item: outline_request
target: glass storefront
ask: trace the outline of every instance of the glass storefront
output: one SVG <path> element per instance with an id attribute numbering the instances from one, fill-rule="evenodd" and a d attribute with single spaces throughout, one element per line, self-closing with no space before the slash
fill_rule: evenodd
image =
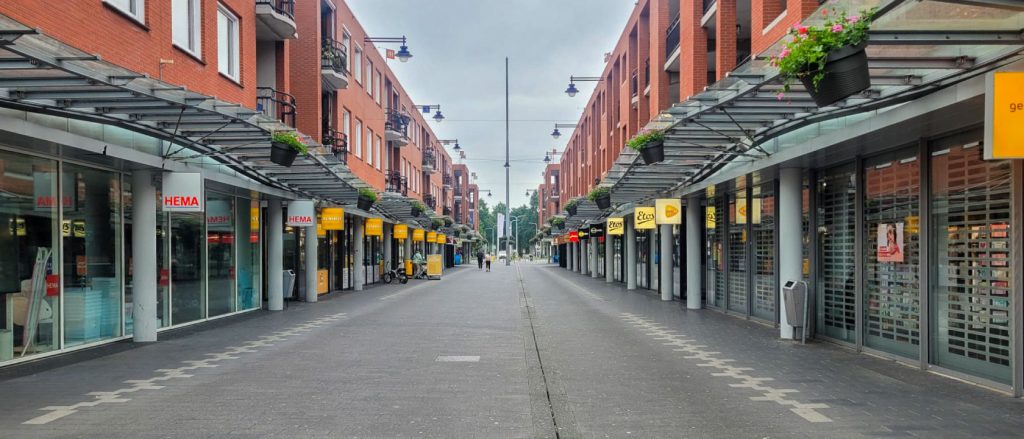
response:
<path id="1" fill-rule="evenodd" d="M 728 217 L 725 213 L 725 197 L 714 195 L 714 187 L 709 187 L 705 215 L 705 226 L 706 290 L 708 291 L 707 304 L 712 307 L 722 309 L 725 305 L 726 283 L 725 247 L 725 235 L 727 228 L 726 222 Z"/>
<path id="2" fill-rule="evenodd" d="M 728 301 L 727 308 L 731 311 L 747 314 L 748 276 L 747 234 L 747 219 L 749 211 L 747 203 L 747 190 L 742 190 L 728 194 L 728 232 L 727 236 L 728 248 Z"/>
<path id="3" fill-rule="evenodd" d="M 170 226 L 170 267 L 171 325 L 177 325 L 202 319 L 206 314 L 205 285 L 206 265 L 203 260 L 206 247 L 204 228 L 205 213 L 177 212 L 169 214 Z"/>
<path id="4" fill-rule="evenodd" d="M 233 197 L 210 192 L 207 197 L 206 212 L 207 261 L 208 315 L 212 317 L 234 312 L 237 306 L 235 288 L 235 222 L 234 209 L 235 205 Z"/>
<path id="5" fill-rule="evenodd" d="M 855 206 L 857 194 L 855 166 L 851 164 L 823 171 L 819 175 L 817 185 L 817 222 L 819 270 L 816 289 L 819 295 L 817 318 L 818 334 L 853 343 L 856 337 L 856 298 L 855 288 L 856 252 L 856 221 Z"/>
<path id="6" fill-rule="evenodd" d="M 1012 167 L 1009 161 L 987 161 L 982 159 L 983 149 L 978 142 L 954 142 L 933 146 L 931 161 L 931 191 L 930 210 L 932 225 L 931 257 L 933 261 L 930 297 L 931 304 L 932 362 L 940 366 L 1005 383 L 1011 382 L 1011 336 L 1014 288 L 1011 282 L 1013 269 L 1010 265 L 1011 246 L 1018 238 L 1010 228 L 1011 218 Z"/>
<path id="7" fill-rule="evenodd" d="M 750 209 L 751 234 L 752 238 L 754 267 L 753 266 L 754 283 L 752 305 L 752 315 L 761 319 L 774 322 L 776 318 L 776 299 L 778 288 L 776 280 L 775 254 L 776 250 L 775 192 L 774 183 L 756 185 L 752 189 L 752 205 Z"/>

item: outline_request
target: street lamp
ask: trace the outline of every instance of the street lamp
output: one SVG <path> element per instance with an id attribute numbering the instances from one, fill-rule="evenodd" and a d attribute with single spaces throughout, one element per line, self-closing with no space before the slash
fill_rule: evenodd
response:
<path id="1" fill-rule="evenodd" d="M 552 160 L 552 156 L 559 155 L 563 153 L 558 151 L 554 149 L 552 151 L 548 152 L 545 153 L 544 163 L 550 163 Z"/>
<path id="2" fill-rule="evenodd" d="M 554 129 L 550 135 L 555 139 L 561 138 L 561 133 L 559 129 L 562 128 L 573 128 L 578 127 L 576 123 L 567 124 L 569 123 L 554 123 Z"/>
<path id="3" fill-rule="evenodd" d="M 599 77 L 582 77 L 570 76 L 570 82 L 565 92 L 569 97 L 575 97 L 580 91 L 576 88 L 575 81 L 592 82 L 601 82 L 603 78 Z"/>
<path id="4" fill-rule="evenodd" d="M 454 147 L 452 149 L 455 151 L 459 151 L 462 149 L 459 143 L 458 139 L 453 139 L 451 140 L 439 140 L 439 144 L 440 143 L 444 145 L 449 145 L 453 143 L 454 143 Z"/>
<path id="5" fill-rule="evenodd" d="M 400 62 L 405 63 L 409 61 L 413 56 L 407 46 L 407 41 L 405 36 L 399 37 L 370 37 L 368 36 L 364 38 L 364 42 L 377 43 L 400 43 L 400 49 L 394 54 L 399 60 Z"/>
<path id="6" fill-rule="evenodd" d="M 443 121 L 445 117 L 441 112 L 440 105 L 416 105 L 421 108 L 422 113 L 429 114 L 431 110 L 436 110 L 436 111 L 433 117 L 434 121 L 439 123 Z"/>

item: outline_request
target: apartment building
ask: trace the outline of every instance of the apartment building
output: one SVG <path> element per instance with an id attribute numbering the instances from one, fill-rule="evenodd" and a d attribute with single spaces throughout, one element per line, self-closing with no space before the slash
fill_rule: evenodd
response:
<path id="1" fill-rule="evenodd" d="M 1024 13 L 1019 5 L 987 0 L 967 2 L 872 0 L 640 0 L 601 72 L 571 72 L 599 79 L 560 160 L 562 205 L 600 185 L 611 190 L 611 207 L 603 209 L 584 199 L 566 217 L 567 230 L 552 237 L 566 269 L 659 292 L 663 300 L 681 300 L 691 309 L 705 308 L 775 327 L 781 339 L 809 337 L 952 376 L 1019 397 L 1024 389 L 1024 337 L 1019 332 L 1024 296 L 1019 265 L 1004 262 L 1024 249 L 1012 225 L 1022 217 L 1020 155 L 999 155 L 990 134 L 1005 128 L 986 115 L 999 111 L 992 103 L 1011 92 L 1000 89 L 995 78 L 1023 71 L 1021 39 L 993 36 L 1024 31 Z M 778 53 L 796 24 L 819 26 L 841 11 L 856 15 L 875 8 L 866 48 L 870 87 L 833 104 L 819 106 L 801 84 L 786 92 L 769 57 Z M 664 132 L 665 160 L 647 165 L 624 143 L 647 129 Z M 786 293 L 807 289 L 807 309 L 788 315 Z M 607 234 L 613 221 L 625 228 Z"/>
<path id="2" fill-rule="evenodd" d="M 280 310 L 285 299 L 316 301 L 319 295 L 373 283 L 387 264 L 398 265 L 417 247 L 426 253 L 452 254 L 475 237 L 468 224 L 463 237 L 426 243 L 415 230 L 433 228 L 440 236 L 464 229 L 455 221 L 432 223 L 454 209 L 454 192 L 445 185 L 453 162 L 415 105 L 343 1 L 187 0 L 164 2 L 137 0 L 81 0 L 56 7 L 40 0 L 15 0 L 0 4 L 0 164 L 0 256 L 0 366 L 129 338 L 154 342 L 159 331 L 264 308 Z M 289 167 L 270 160 L 273 134 L 292 131 L 310 149 Z M 356 207 L 360 188 L 379 193 L 370 210 Z M 297 273 L 294 289 L 283 288 L 286 269 Z M 419 200 L 431 209 L 416 216 L 409 208 Z"/>

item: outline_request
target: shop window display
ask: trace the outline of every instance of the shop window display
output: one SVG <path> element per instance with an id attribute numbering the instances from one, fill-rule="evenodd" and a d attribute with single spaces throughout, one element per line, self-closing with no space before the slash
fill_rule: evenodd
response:
<path id="1" fill-rule="evenodd" d="M 235 257 L 235 251 L 236 244 L 234 224 L 235 220 L 234 207 L 235 209 L 234 197 L 210 192 L 207 197 L 206 210 L 207 290 L 207 308 L 209 317 L 230 313 L 236 311 L 235 278 L 236 274 Z"/>
<path id="2" fill-rule="evenodd" d="M 60 324 L 59 303 L 59 271 L 61 264 L 54 264 L 57 231 L 57 207 L 63 203 L 71 204 L 70 196 L 61 198 L 58 192 L 57 162 L 9 152 L 0 151 L 0 308 L 0 362 L 58 349 Z"/>

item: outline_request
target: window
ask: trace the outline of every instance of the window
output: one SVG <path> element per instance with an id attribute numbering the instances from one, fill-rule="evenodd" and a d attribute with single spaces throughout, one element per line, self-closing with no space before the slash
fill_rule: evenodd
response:
<path id="1" fill-rule="evenodd" d="M 354 132 L 355 136 L 353 140 L 352 147 L 354 148 L 356 157 L 362 158 L 362 145 L 361 141 L 362 137 L 362 122 L 358 119 L 355 120 Z"/>
<path id="2" fill-rule="evenodd" d="M 362 75 L 362 50 L 356 46 L 354 49 L 353 63 L 353 67 L 352 72 L 355 76 L 356 81 L 362 84 L 363 80 Z"/>
<path id="3" fill-rule="evenodd" d="M 348 110 L 342 110 L 342 131 L 347 139 L 351 136 L 350 129 L 350 114 Z"/>
<path id="4" fill-rule="evenodd" d="M 367 153 L 367 163 L 372 167 L 374 164 L 373 141 L 373 131 L 367 128 L 366 136 L 366 140 L 369 146 Z"/>
<path id="5" fill-rule="evenodd" d="M 142 23 L 145 19 L 145 0 L 104 0 L 104 2 L 116 8 L 132 18 Z"/>
<path id="6" fill-rule="evenodd" d="M 375 88 L 373 71 L 374 71 L 373 63 L 367 59 L 366 66 L 367 73 L 366 78 L 368 80 L 366 90 L 369 95 L 373 96 Z"/>
<path id="7" fill-rule="evenodd" d="M 352 48 L 351 40 L 351 36 L 348 32 L 344 32 L 342 38 L 342 42 L 343 46 L 347 49 Z M 352 65 L 354 57 L 348 57 L 347 62 L 346 69 L 350 72 L 352 72 Z"/>
<path id="8" fill-rule="evenodd" d="M 379 70 L 376 73 L 376 79 L 375 100 L 378 105 L 381 105 L 381 101 L 382 89 L 381 91 L 382 83 L 382 76 Z"/>
<path id="9" fill-rule="evenodd" d="M 380 170 L 382 169 L 382 161 L 383 161 L 381 156 L 382 152 L 382 140 L 380 136 L 377 136 L 375 140 L 376 141 L 375 148 L 375 152 L 377 164 L 377 169 Z"/>
<path id="10" fill-rule="evenodd" d="M 201 0 L 182 0 L 172 2 L 172 39 L 174 44 L 178 47 L 198 57 L 201 57 L 201 27 L 200 23 L 201 13 Z"/>
<path id="11" fill-rule="evenodd" d="M 237 81 L 239 80 L 239 18 L 221 5 L 218 5 L 218 66 L 219 72 Z"/>

